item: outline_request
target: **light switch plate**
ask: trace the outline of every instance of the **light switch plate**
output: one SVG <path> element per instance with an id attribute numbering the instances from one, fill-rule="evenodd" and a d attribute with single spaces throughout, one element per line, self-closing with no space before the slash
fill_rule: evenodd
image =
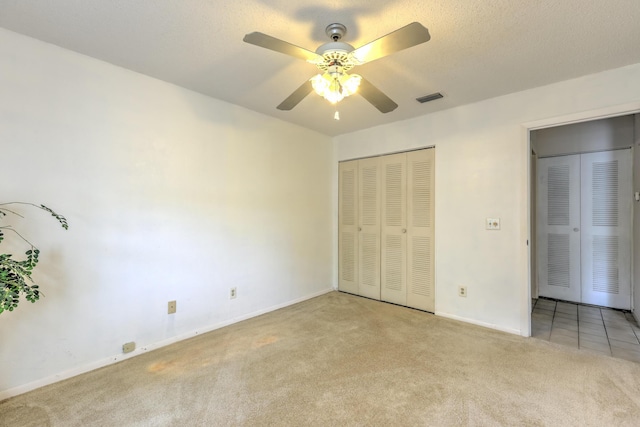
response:
<path id="1" fill-rule="evenodd" d="M 489 230 L 500 230 L 500 218 L 486 218 L 486 229 Z"/>

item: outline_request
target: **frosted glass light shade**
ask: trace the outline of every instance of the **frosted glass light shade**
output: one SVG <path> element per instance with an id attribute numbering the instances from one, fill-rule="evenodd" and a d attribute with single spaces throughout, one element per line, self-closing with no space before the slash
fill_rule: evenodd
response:
<path id="1" fill-rule="evenodd" d="M 337 75 L 332 75 L 328 73 L 314 75 L 310 80 L 313 88 L 316 93 L 326 99 L 331 103 L 334 104 L 340 101 L 345 97 L 355 93 L 360 83 L 361 79 L 360 75 L 349 75 L 345 73 Z"/>
<path id="2" fill-rule="evenodd" d="M 343 89 L 343 93 L 347 96 L 354 94 L 357 90 L 360 84 L 361 80 L 361 76 L 356 74 L 350 75 L 344 74 L 341 78 L 341 84 Z"/>
<path id="3" fill-rule="evenodd" d="M 326 72 L 324 75 L 318 74 L 314 76 L 310 79 L 313 88 L 318 95 L 324 96 L 324 92 L 328 90 L 331 83 L 332 78 Z"/>

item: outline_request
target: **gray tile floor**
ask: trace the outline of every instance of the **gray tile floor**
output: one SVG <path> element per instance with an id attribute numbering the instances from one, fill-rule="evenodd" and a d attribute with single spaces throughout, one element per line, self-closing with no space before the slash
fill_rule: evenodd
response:
<path id="1" fill-rule="evenodd" d="M 624 359 L 640 363 L 640 328 L 631 313 L 605 308 L 581 305 L 572 303 L 541 298 L 533 300 L 532 325 L 532 336 L 537 338 L 587 351 Z"/>

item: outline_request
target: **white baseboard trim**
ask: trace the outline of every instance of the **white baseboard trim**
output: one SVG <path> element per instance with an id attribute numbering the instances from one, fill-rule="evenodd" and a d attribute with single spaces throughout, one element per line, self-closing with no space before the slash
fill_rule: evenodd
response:
<path id="1" fill-rule="evenodd" d="M 0 401 L 67 379 L 113 364 L 180 341 L 230 325 L 245 320 L 283 308 L 335 291 L 333 287 L 293 300 L 226 320 L 207 327 L 185 333 L 148 345 L 139 347 L 131 353 L 123 354 L 119 354 L 102 359 L 74 368 L 16 387 L 5 390 L 0 392 Z"/>
<path id="2" fill-rule="evenodd" d="M 436 311 L 435 315 L 472 324 L 500 331 L 517 335 L 521 335 L 521 331 L 519 329 L 507 328 L 494 324 L 475 320 L 444 312 Z"/>

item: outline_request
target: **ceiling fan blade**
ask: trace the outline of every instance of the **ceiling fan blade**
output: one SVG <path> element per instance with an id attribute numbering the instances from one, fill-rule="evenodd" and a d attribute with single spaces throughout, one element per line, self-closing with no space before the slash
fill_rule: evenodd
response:
<path id="1" fill-rule="evenodd" d="M 428 30 L 418 22 L 414 22 L 410 24 L 371 42 L 354 50 L 351 55 L 361 63 L 369 62 L 410 47 L 429 41 L 430 37 Z"/>
<path id="2" fill-rule="evenodd" d="M 381 112 L 386 113 L 390 112 L 396 109 L 398 105 L 375 86 L 363 78 L 362 78 L 357 92 Z"/>
<path id="3" fill-rule="evenodd" d="M 322 57 L 316 53 L 281 40 L 259 32 L 254 32 L 245 35 L 243 41 L 251 44 L 289 55 L 301 59 L 309 61 L 316 60 Z"/>
<path id="4" fill-rule="evenodd" d="M 305 81 L 305 82 L 280 104 L 277 107 L 278 110 L 288 111 L 292 109 L 306 97 L 314 89 L 309 81 Z"/>

